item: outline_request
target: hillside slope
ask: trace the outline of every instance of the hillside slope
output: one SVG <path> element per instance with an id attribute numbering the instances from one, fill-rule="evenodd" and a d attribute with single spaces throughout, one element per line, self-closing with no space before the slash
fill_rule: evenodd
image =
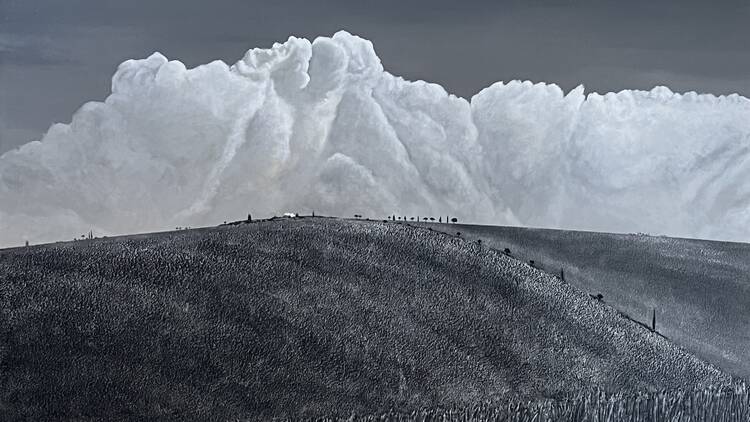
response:
<path id="1" fill-rule="evenodd" d="M 433 229 L 452 233 L 461 232 L 463 237 L 473 240 L 481 239 L 486 246 L 502 250 L 509 247 L 512 255 L 523 261 L 535 260 L 535 266 L 558 275 L 563 268 L 566 281 L 589 293 L 603 295 L 606 302 L 640 321 L 650 323 L 654 308 L 657 316 L 657 329 L 671 340 L 704 359 L 738 376 L 750 378 L 750 265 L 750 244 L 650 236 L 635 234 L 618 234 L 492 226 L 429 224 Z"/>
<path id="2" fill-rule="evenodd" d="M 343 415 L 498 400 L 504 397 L 557 397 L 596 385 L 609 390 L 687 388 L 728 381 L 728 377 L 561 281 L 520 262 L 464 240 L 398 224 L 305 218 L 196 230 L 69 243 L 0 251 L 0 410 L 3 414 L 41 419 L 91 416 L 188 419 L 287 416 Z"/>

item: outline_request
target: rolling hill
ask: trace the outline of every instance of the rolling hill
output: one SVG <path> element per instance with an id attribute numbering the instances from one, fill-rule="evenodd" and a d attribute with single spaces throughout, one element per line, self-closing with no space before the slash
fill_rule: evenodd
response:
<path id="1" fill-rule="evenodd" d="M 738 376 L 750 378 L 750 276 L 750 244 L 652 236 L 640 234 L 619 234 L 493 226 L 428 224 L 422 224 L 451 234 L 458 232 L 468 240 L 481 240 L 485 246 L 501 250 L 510 249 L 511 255 L 525 262 L 535 260 L 535 266 L 559 275 L 562 268 L 567 282 L 591 294 L 602 294 L 606 302 L 637 320 L 650 324 L 653 310 L 656 310 L 657 330 L 674 342 L 704 359 Z"/>
<path id="2" fill-rule="evenodd" d="M 298 218 L 183 231 L 34 246 L 0 251 L 0 413 L 10 419 L 95 419 L 221 420 L 361 414 L 499 402 L 506 399 L 562 398 L 594 387 L 619 392 L 693 388 L 730 382 L 731 377 L 618 314 L 615 310 L 555 277 L 473 241 L 403 224 L 318 218 Z"/>

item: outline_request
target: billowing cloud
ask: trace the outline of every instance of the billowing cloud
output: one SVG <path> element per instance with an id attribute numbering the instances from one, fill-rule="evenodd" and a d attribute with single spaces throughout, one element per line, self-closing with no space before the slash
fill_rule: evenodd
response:
<path id="1" fill-rule="evenodd" d="M 407 81 L 385 72 L 370 42 L 341 31 L 330 38 L 321 37 L 312 42 L 294 37 L 269 49 L 252 49 L 233 66 L 217 61 L 190 69 L 157 53 L 144 60 L 129 60 L 120 65 L 112 81 L 112 94 L 103 102 L 86 103 L 67 124 L 54 124 L 40 142 L 32 142 L 0 156 L 0 245 L 71 239 L 80 233 L 117 234 L 210 224 L 244 217 L 248 212 L 261 216 L 292 211 L 339 215 L 451 215 L 470 222 L 649 233 L 750 241 L 750 118 L 750 100 L 737 95 L 721 96 L 673 93 L 663 86 L 652 90 L 586 95 L 582 86 L 566 94 L 558 86 L 515 81 L 491 85 L 468 101 L 449 94 L 439 85 Z"/>

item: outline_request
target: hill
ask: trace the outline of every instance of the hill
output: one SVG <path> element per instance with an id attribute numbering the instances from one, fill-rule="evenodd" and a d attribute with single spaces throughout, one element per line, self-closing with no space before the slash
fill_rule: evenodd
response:
<path id="1" fill-rule="evenodd" d="M 474 242 L 401 224 L 316 218 L 302 218 L 193 230 L 0 250 L 0 413 L 12 417 L 37 419 L 104 418 L 192 420 L 362 414 L 497 402 L 511 398 L 561 397 L 594 387 L 616 392 L 697 387 L 730 381 L 728 376 L 641 327 L 561 280 Z"/>
<path id="2" fill-rule="evenodd" d="M 637 320 L 650 324 L 653 310 L 657 311 L 657 329 L 671 340 L 704 359 L 738 376 L 750 379 L 750 321 L 748 310 L 750 302 L 750 244 L 664 237 L 639 234 L 618 234 L 493 226 L 428 224 L 432 229 L 452 233 L 461 232 L 462 236 L 499 250 L 510 249 L 511 255 L 525 262 L 533 259 L 536 266 L 554 274 L 563 270 L 566 281 L 591 294 L 602 294 L 606 302 Z"/>

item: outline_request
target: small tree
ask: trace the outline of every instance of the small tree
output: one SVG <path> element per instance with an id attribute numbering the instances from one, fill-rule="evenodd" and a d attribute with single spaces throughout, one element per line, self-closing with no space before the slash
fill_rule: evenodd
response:
<path id="1" fill-rule="evenodd" d="M 534 267 L 535 266 L 535 262 L 534 260 L 530 260 L 529 262 L 530 266 Z"/>
<path id="2" fill-rule="evenodd" d="M 603 300 L 603 295 L 601 293 L 595 294 L 597 295 L 590 294 L 590 298 L 591 297 L 596 300 L 602 302 Z"/>
<path id="3" fill-rule="evenodd" d="M 458 221 L 456 217 L 453 217 L 451 220 L 452 223 L 457 223 Z"/>
<path id="4" fill-rule="evenodd" d="M 651 331 L 656 332 L 656 320 L 655 307 L 652 312 L 652 318 Z"/>
<path id="5" fill-rule="evenodd" d="M 247 220 L 248 222 L 252 222 L 252 218 L 250 212 L 247 216 Z M 314 213 L 313 214 L 314 216 Z"/>
<path id="6" fill-rule="evenodd" d="M 509 248 L 505 248 L 503 252 L 505 253 L 503 254 L 510 255 L 511 255 L 511 252 Z"/>
<path id="7" fill-rule="evenodd" d="M 565 281 L 564 269 L 562 268 L 561 267 L 560 274 L 560 279 L 563 281 Z"/>
<path id="8" fill-rule="evenodd" d="M 439 217 L 438 221 L 441 223 L 442 223 L 442 217 Z"/>

